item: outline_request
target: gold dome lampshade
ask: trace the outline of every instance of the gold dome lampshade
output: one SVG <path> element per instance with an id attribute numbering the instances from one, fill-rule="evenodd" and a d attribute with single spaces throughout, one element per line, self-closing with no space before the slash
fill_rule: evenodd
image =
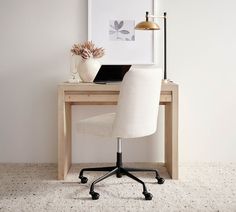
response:
<path id="1" fill-rule="evenodd" d="M 159 25 L 154 22 L 150 21 L 149 20 L 149 13 L 147 10 L 145 18 L 146 20 L 137 24 L 135 27 L 136 30 L 160 30 L 160 29 Z"/>
<path id="2" fill-rule="evenodd" d="M 160 30 L 160 29 L 159 25 L 153 22 L 149 21 L 144 21 L 139 23 L 135 26 L 136 31 L 137 30 Z"/>

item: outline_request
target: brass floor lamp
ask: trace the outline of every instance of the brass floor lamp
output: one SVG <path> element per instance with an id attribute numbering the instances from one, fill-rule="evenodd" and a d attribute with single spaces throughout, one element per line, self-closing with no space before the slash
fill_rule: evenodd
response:
<path id="1" fill-rule="evenodd" d="M 145 15 L 146 20 L 137 24 L 135 27 L 136 30 L 160 30 L 160 29 L 159 25 L 154 22 L 149 20 L 149 18 L 160 18 L 164 20 L 164 62 L 163 60 L 164 78 L 165 82 L 167 82 L 168 81 L 167 76 L 167 70 L 166 55 L 167 49 L 166 51 L 167 45 L 166 35 L 167 36 L 166 30 L 167 14 L 165 11 L 164 14 L 165 15 L 161 16 L 149 15 L 149 12 L 146 12 L 146 17 Z"/>

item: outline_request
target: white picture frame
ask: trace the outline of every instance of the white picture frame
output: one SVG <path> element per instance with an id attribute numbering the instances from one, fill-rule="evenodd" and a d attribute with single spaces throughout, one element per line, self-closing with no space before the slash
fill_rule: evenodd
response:
<path id="1" fill-rule="evenodd" d="M 156 14 L 156 0 L 107 0 L 88 0 L 88 39 L 94 42 L 96 46 L 105 48 L 105 56 L 101 60 L 101 64 L 126 64 L 149 65 L 156 64 L 156 51 L 155 46 L 157 37 L 153 31 L 145 31 L 135 30 L 134 33 L 131 29 L 133 25 L 145 20 L 145 12 L 149 10 L 150 14 Z M 113 30 L 115 23 L 117 20 L 116 26 L 122 27 L 118 33 L 120 36 L 115 37 L 111 35 L 117 28 Z M 129 31 L 129 34 L 126 32 Z"/>

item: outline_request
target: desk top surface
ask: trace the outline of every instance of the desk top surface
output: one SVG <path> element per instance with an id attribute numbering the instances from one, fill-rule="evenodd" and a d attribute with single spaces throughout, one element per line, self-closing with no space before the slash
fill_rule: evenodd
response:
<path id="1" fill-rule="evenodd" d="M 59 90 L 60 89 L 73 91 L 74 90 L 96 90 L 115 91 L 119 91 L 121 82 L 113 83 L 100 84 L 92 83 L 82 83 L 84 82 L 79 83 L 75 83 L 63 82 L 58 85 Z M 174 89 L 178 89 L 178 84 L 169 81 L 167 82 L 162 81 L 162 91 L 169 91 Z"/>

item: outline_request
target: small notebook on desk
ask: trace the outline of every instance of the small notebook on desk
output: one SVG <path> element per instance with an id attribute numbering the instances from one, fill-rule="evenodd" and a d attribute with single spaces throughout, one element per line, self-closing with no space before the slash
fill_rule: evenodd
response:
<path id="1" fill-rule="evenodd" d="M 124 75 L 128 72 L 131 67 L 131 65 L 102 65 L 97 74 L 94 80 L 94 83 L 102 84 L 115 82 L 119 82 L 123 80 Z"/>

